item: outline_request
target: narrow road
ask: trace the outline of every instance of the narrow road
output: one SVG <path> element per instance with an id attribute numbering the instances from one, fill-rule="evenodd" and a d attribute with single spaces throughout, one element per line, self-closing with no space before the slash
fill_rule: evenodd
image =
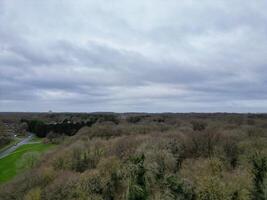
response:
<path id="1" fill-rule="evenodd" d="M 7 156 L 11 153 L 13 152 L 18 148 L 23 145 L 28 144 L 34 135 L 31 133 L 30 134 L 27 138 L 26 138 L 19 142 L 20 143 L 15 144 L 9 148 L 2 152 L 0 152 L 0 159 L 1 159 Z"/>

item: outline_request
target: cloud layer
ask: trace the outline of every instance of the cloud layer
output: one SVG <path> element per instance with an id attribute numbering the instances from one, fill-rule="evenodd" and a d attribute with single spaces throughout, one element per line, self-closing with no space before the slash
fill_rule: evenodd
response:
<path id="1" fill-rule="evenodd" d="M 0 111 L 77 111 L 81 112 L 102 111 L 128 112 L 132 111 L 161 112 L 267 112 L 267 2 L 262 0 L 245 2 L 240 0 L 227 1 L 217 0 L 205 0 L 201 1 L 193 0 L 145 0 L 127 1 L 123 0 L 105 1 L 82 0 L 78 1 L 64 0 L 60 1 L 48 0 L 1 0 L 0 5 Z"/>

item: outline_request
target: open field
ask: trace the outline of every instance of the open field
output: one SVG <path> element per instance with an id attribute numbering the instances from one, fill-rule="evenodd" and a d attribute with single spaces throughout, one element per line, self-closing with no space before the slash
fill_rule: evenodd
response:
<path id="1" fill-rule="evenodd" d="M 46 151 L 52 147 L 54 145 L 48 144 L 37 143 L 35 144 L 27 144 L 20 147 L 14 152 L 12 153 L 8 156 L 4 158 L 0 159 L 0 183 L 2 183 L 11 179 L 16 176 L 17 172 L 22 172 L 18 169 L 25 167 L 19 163 L 22 157 L 25 153 L 32 152 L 37 152 L 41 153 Z"/>

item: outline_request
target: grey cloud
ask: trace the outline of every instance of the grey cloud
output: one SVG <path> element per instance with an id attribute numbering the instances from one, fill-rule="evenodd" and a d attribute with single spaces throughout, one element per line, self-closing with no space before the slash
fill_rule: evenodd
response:
<path id="1" fill-rule="evenodd" d="M 219 0 L 191 1 L 181 0 L 155 1 L 149 0 L 132 2 L 119 0 L 110 2 L 102 1 L 81 1 L 74 3 L 70 1 L 21 1 L 12 1 L 2 0 L 0 6 L 0 111 L 46 111 L 50 109 L 57 111 L 141 111 L 158 112 L 171 111 L 175 112 L 196 111 L 221 111 L 252 112 L 267 111 L 266 101 L 267 67 L 266 55 L 267 51 L 267 15 L 263 8 L 267 6 L 265 1 L 253 2 L 244 2 L 237 0 L 230 2 Z"/>

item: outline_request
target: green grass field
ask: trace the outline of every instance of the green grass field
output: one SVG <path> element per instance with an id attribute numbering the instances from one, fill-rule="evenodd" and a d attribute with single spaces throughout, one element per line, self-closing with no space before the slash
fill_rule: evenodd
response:
<path id="1" fill-rule="evenodd" d="M 40 137 L 33 136 L 33 137 L 30 142 L 42 142 L 43 140 L 43 138 L 38 138 Z"/>
<path id="2" fill-rule="evenodd" d="M 20 170 L 18 168 L 18 163 L 24 154 L 28 152 L 37 152 L 41 153 L 46 151 L 54 146 L 54 145 L 49 144 L 38 143 L 34 144 L 27 144 L 20 147 L 15 151 L 8 156 L 4 158 L 0 159 L 0 183 L 6 182 L 16 176 L 19 171 L 20 173 Z"/>

